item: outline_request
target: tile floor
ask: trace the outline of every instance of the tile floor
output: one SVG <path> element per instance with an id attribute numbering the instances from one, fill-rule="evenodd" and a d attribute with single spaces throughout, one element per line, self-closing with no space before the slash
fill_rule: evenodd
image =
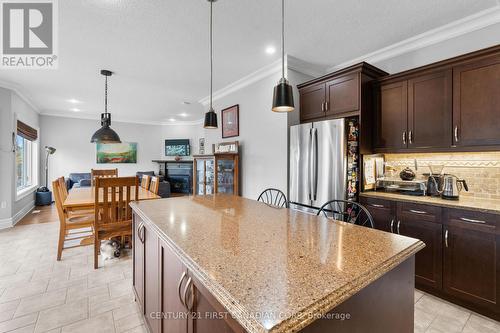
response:
<path id="1" fill-rule="evenodd" d="M 108 261 L 97 270 L 93 270 L 92 247 L 88 246 L 63 251 L 63 259 L 59 262 L 55 261 L 58 230 L 58 223 L 52 222 L 37 224 L 19 224 L 13 228 L 0 231 L 0 332 L 30 333 L 35 332 L 146 332 L 143 320 L 133 299 L 132 286 L 132 260 L 129 255 L 117 260 Z M 455 332 L 472 333 L 487 333 L 500 332 L 500 323 L 481 316 L 470 311 L 415 290 L 415 333 L 451 333 Z"/>

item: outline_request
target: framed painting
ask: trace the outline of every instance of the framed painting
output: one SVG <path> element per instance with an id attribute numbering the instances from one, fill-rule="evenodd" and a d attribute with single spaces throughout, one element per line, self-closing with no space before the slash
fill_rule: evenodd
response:
<path id="1" fill-rule="evenodd" d="M 238 104 L 225 109 L 221 110 L 222 120 L 222 138 L 226 138 L 235 137 L 239 136 L 239 106 Z"/>
<path id="2" fill-rule="evenodd" d="M 127 143 L 105 144 L 99 144 L 99 142 L 96 146 L 96 159 L 98 164 L 125 163 L 137 163 L 137 143 Z"/>

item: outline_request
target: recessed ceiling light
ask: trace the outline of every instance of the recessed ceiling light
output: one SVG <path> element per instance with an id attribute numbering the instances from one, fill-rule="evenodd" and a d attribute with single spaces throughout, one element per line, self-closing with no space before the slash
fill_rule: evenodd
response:
<path id="1" fill-rule="evenodd" d="M 188 117 L 188 114 L 186 113 L 182 113 L 180 114 L 179 115 L 179 116 L 184 117 Z"/>
<path id="2" fill-rule="evenodd" d="M 190 105 L 192 103 L 188 101 L 183 101 L 182 104 L 186 105 Z"/>
<path id="3" fill-rule="evenodd" d="M 76 99 L 72 98 L 73 99 L 68 99 L 67 101 L 73 104 L 79 104 L 82 102 Z"/>
<path id="4" fill-rule="evenodd" d="M 174 122 L 177 120 L 174 118 L 169 118 L 169 121 Z"/>
<path id="5" fill-rule="evenodd" d="M 266 53 L 270 55 L 274 54 L 276 52 L 276 48 L 273 46 L 268 46 L 265 50 Z"/>
<path id="6" fill-rule="evenodd" d="M 77 108 L 71 108 L 70 110 L 74 112 L 80 112 L 81 110 Z"/>

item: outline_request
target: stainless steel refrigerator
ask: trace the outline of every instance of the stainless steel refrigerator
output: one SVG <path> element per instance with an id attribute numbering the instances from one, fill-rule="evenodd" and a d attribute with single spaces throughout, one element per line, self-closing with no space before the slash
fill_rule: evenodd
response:
<path id="1" fill-rule="evenodd" d="M 327 201 L 334 199 L 347 199 L 347 192 L 348 162 L 347 139 L 345 119 L 336 119 L 298 125 L 290 127 L 289 194 L 289 199 L 292 204 L 300 205 L 299 210 L 303 206 L 318 208 Z"/>

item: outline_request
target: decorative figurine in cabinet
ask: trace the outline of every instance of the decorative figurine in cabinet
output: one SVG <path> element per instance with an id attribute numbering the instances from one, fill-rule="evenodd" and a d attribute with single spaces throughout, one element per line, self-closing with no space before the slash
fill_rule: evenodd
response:
<path id="1" fill-rule="evenodd" d="M 193 193 L 196 195 L 208 195 L 216 193 L 239 195 L 239 163 L 238 142 L 234 142 L 228 143 L 224 142 L 216 146 L 214 155 L 194 155 Z"/>

